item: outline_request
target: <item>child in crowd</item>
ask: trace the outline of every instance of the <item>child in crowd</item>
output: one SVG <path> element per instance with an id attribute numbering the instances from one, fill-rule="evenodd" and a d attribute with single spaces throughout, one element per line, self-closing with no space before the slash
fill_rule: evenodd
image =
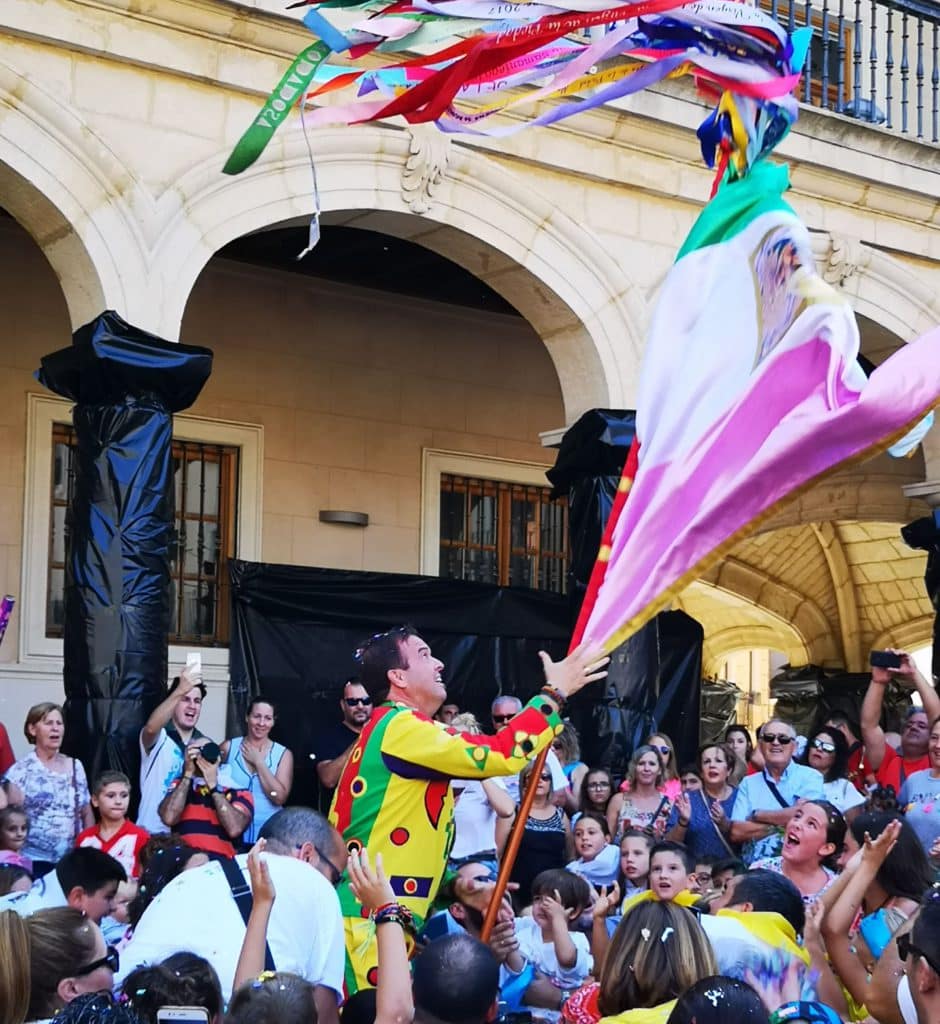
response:
<path id="1" fill-rule="evenodd" d="M 680 772 L 680 779 L 683 791 L 687 792 L 697 790 L 701 790 L 703 786 L 702 780 L 699 774 L 700 770 L 697 764 L 692 763 L 683 767 Z"/>
<path id="2" fill-rule="evenodd" d="M 106 771 L 97 778 L 92 788 L 91 802 L 98 815 L 98 823 L 82 831 L 76 838 L 76 846 L 90 846 L 106 852 L 121 864 L 129 878 L 137 878 L 140 872 L 139 855 L 141 849 L 149 839 L 148 832 L 126 819 L 130 796 L 130 780 L 122 772 Z"/>
<path id="3" fill-rule="evenodd" d="M 574 828 L 574 843 L 578 858 L 567 865 L 567 870 L 586 880 L 590 885 L 599 890 L 603 886 L 609 886 L 617 879 L 620 866 L 620 858 L 618 848 L 610 844 L 610 829 L 605 816 L 596 812 L 584 811 Z"/>
<path id="4" fill-rule="evenodd" d="M 516 966 L 507 959 L 507 966 L 517 972 L 523 969 L 525 960 L 562 990 L 577 989 L 590 973 L 593 964 L 587 935 L 570 930 L 585 909 L 591 907 L 591 889 L 584 879 L 564 869 L 549 869 L 538 874 L 532 884 L 532 917 L 516 918 L 516 935 L 519 945 Z M 556 1021 L 559 1013 L 540 1009 L 537 1014 Z"/>
<path id="5" fill-rule="evenodd" d="M 20 892 L 28 892 L 32 885 L 33 880 L 29 871 L 13 862 L 0 863 L 0 896 L 5 896 L 11 893 Z"/>
<path id="6" fill-rule="evenodd" d="M 129 879 L 120 883 L 113 901 L 111 914 L 102 920 L 101 927 L 107 945 L 116 947 L 120 951 L 128 942 L 132 933 L 129 909 L 138 892 L 139 882 L 135 879 Z"/>
<path id="7" fill-rule="evenodd" d="M 0 864 L 10 864 L 24 869 L 32 873 L 32 861 L 21 853 L 26 842 L 29 831 L 29 822 L 27 814 L 22 807 L 15 805 L 9 805 L 0 810 Z"/>
<path id="8" fill-rule="evenodd" d="M 650 852 L 653 846 L 653 838 L 641 830 L 627 830 L 620 841 L 620 866 L 621 872 L 620 889 L 625 899 L 648 889 L 649 864 Z"/>
<path id="9" fill-rule="evenodd" d="M 708 855 L 704 855 L 696 859 L 694 874 L 695 884 L 692 890 L 700 894 L 704 894 L 711 891 L 713 887 L 713 866 L 720 858 Z"/>
<path id="10" fill-rule="evenodd" d="M 742 860 L 730 857 L 717 860 L 712 867 L 712 891 L 723 892 L 731 878 L 747 873 L 747 868 Z"/>
<path id="11" fill-rule="evenodd" d="M 661 841 L 654 846 L 650 852 L 649 885 L 651 891 L 660 901 L 676 901 L 682 894 L 686 895 L 677 902 L 688 902 L 688 894 L 695 890 L 695 859 L 683 844 L 670 841 Z"/>

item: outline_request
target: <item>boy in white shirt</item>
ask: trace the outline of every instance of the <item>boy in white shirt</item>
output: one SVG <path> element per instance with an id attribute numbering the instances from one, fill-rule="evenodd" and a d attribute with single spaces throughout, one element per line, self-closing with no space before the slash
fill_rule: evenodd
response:
<path id="1" fill-rule="evenodd" d="M 517 918 L 515 922 L 516 936 L 519 943 L 519 952 L 505 962 L 516 974 L 529 962 L 563 992 L 578 989 L 594 966 L 587 935 L 571 930 L 583 911 L 591 905 L 591 888 L 584 879 L 564 869 L 550 869 L 537 875 L 532 885 L 532 917 Z M 558 1021 L 560 1013 L 539 1008 L 537 1014 Z"/>

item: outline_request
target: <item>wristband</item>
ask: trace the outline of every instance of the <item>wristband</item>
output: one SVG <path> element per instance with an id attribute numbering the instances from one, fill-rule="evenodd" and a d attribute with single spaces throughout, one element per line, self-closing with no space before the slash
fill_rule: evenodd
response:
<path id="1" fill-rule="evenodd" d="M 386 923 L 396 923 L 405 930 L 414 933 L 415 929 L 415 924 L 413 915 L 407 907 L 396 903 L 387 905 L 374 913 L 373 920 L 376 927 Z"/>
<path id="2" fill-rule="evenodd" d="M 558 688 L 548 683 L 541 687 L 541 691 L 558 705 L 559 710 L 564 707 L 567 699 L 566 695 Z"/>
<path id="3" fill-rule="evenodd" d="M 682 820 L 680 817 L 677 822 L 680 827 L 685 828 L 689 828 L 690 820 Z"/>

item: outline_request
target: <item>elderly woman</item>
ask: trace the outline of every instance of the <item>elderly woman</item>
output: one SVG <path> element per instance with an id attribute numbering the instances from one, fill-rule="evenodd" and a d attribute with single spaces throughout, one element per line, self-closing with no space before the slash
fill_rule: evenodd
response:
<path id="1" fill-rule="evenodd" d="M 667 838 L 685 844 L 694 857 L 700 860 L 706 856 L 722 858 L 736 855 L 730 843 L 730 817 L 736 795 L 736 788 L 729 782 L 735 759 L 729 748 L 722 744 L 711 744 L 702 747 L 699 753 L 698 766 L 703 788 L 690 792 L 683 792 L 677 798 L 669 818 Z"/>
<path id="2" fill-rule="evenodd" d="M 79 832 L 94 824 L 86 775 L 81 762 L 60 752 L 65 730 L 61 706 L 46 702 L 30 707 L 24 726 L 24 734 L 35 749 L 12 765 L 5 776 L 10 803 L 23 805 L 30 822 L 28 839 L 21 852 L 33 861 L 34 877 L 38 878 L 49 872 L 57 861 L 72 847 Z"/>

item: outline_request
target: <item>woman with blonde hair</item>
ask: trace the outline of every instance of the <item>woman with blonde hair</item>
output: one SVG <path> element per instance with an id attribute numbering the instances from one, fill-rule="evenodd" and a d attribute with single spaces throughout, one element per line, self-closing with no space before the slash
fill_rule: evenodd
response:
<path id="1" fill-rule="evenodd" d="M 94 824 L 86 775 L 81 762 L 60 752 L 65 730 L 62 708 L 53 702 L 44 702 L 30 707 L 24 726 L 24 736 L 35 749 L 12 765 L 6 775 L 9 803 L 23 806 L 29 818 L 30 832 L 21 853 L 33 861 L 33 878 L 43 877 L 72 847 L 79 832 Z"/>
<path id="2" fill-rule="evenodd" d="M 615 794 L 608 805 L 607 818 L 614 841 L 618 843 L 625 832 L 631 829 L 636 829 L 661 839 L 665 831 L 672 805 L 671 801 L 662 788 L 665 780 L 663 763 L 658 752 L 652 746 L 640 746 L 635 750 L 628 769 L 625 791 Z"/>

